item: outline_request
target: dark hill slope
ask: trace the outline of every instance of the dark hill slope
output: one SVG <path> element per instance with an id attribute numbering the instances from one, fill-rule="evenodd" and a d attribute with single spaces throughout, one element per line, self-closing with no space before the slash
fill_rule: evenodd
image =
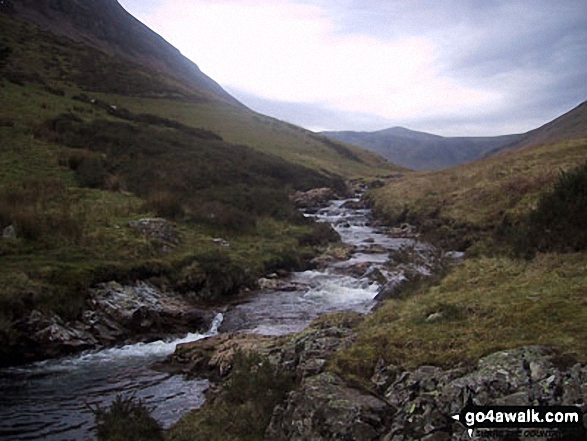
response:
<path id="1" fill-rule="evenodd" d="M 222 89 L 218 84 L 201 72 L 197 65 L 186 58 L 175 48 L 161 37 L 131 15 L 115 0 L 93 0 L 89 2 L 77 0 L 21 0 L 14 3 L 14 9 L 17 16 L 37 24 L 54 33 L 66 36 L 74 40 L 90 44 L 108 53 L 112 53 L 178 80 L 200 94 L 236 104 L 236 100 Z"/>
<path id="2" fill-rule="evenodd" d="M 494 137 L 446 137 L 415 131 L 400 127 L 394 127 L 389 129 L 373 132 L 354 132 L 350 131 L 334 132 L 323 132 L 324 135 L 336 140 L 356 145 L 372 151 L 401 166 L 416 170 L 429 170 L 446 168 L 463 163 L 474 161 L 493 149 L 517 140 L 518 135 L 513 135 Z"/>

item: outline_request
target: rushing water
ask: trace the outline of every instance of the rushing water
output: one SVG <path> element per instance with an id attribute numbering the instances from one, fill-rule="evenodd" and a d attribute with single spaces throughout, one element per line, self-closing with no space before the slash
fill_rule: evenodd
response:
<path id="1" fill-rule="evenodd" d="M 76 440 L 91 439 L 94 419 L 91 407 L 98 405 L 106 408 L 118 394 L 133 395 L 153 409 L 153 414 L 165 427 L 173 424 L 188 410 L 201 406 L 209 382 L 202 380 L 186 380 L 181 377 L 155 372 L 147 367 L 154 362 L 160 361 L 173 352 L 177 343 L 192 341 L 216 334 L 223 317 L 220 313 L 207 334 L 191 334 L 180 340 L 164 342 L 143 343 L 15 368 L 0 370 L 0 440 Z M 382 265 L 387 259 L 388 251 L 412 242 L 405 239 L 391 239 L 369 225 L 369 211 L 344 208 L 344 201 L 333 201 L 330 206 L 310 216 L 332 224 L 345 242 L 356 246 L 356 251 L 350 260 L 335 263 L 323 270 L 295 273 L 288 282 L 293 289 L 258 293 L 243 303 L 230 308 L 225 314 L 227 322 L 232 322 L 231 330 L 237 329 L 271 335 L 283 334 L 301 330 L 320 314 L 343 310 L 366 312 L 372 307 L 380 285 L 365 277 L 347 275 L 345 270 L 359 263 L 365 263 L 384 272 Z"/>

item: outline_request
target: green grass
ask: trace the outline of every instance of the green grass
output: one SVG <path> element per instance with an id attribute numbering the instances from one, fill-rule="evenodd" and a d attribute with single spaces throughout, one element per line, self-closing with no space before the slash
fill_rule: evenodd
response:
<path id="1" fill-rule="evenodd" d="M 356 343 L 348 349 L 338 353 L 331 362 L 331 368 L 341 373 L 351 380 L 367 384 L 379 359 L 406 369 L 427 365 L 449 367 L 468 362 L 473 363 L 481 357 L 496 351 L 527 345 L 545 345 L 574 356 L 580 361 L 587 362 L 587 343 L 584 338 L 587 332 L 587 252 L 569 254 L 541 254 L 531 261 L 500 257 L 467 259 L 462 265 L 454 267 L 436 286 L 424 286 L 407 298 L 400 300 L 389 300 L 357 327 L 359 337 Z M 428 316 L 439 311 L 443 316 L 438 321 L 426 322 Z"/>

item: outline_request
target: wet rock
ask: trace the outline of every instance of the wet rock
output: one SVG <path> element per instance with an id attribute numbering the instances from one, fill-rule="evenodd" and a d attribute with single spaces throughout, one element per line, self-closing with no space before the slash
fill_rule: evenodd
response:
<path id="1" fill-rule="evenodd" d="M 161 250 L 167 252 L 176 247 L 179 243 L 179 236 L 176 229 L 176 226 L 165 219 L 161 218 L 145 218 L 129 222 L 129 227 L 137 230 L 147 237 L 151 239 L 159 246 Z"/>
<path id="2" fill-rule="evenodd" d="M 337 198 L 337 196 L 333 189 L 329 188 L 318 188 L 303 192 L 297 192 L 290 196 L 290 200 L 293 201 L 297 208 L 305 208 L 316 209 L 328 204 L 329 201 Z"/>
<path id="3" fill-rule="evenodd" d="M 397 227 L 389 228 L 388 233 L 389 235 L 396 238 L 418 238 L 417 228 L 410 224 L 404 223 Z"/>
<path id="4" fill-rule="evenodd" d="M 275 290 L 277 289 L 279 285 L 279 281 L 274 279 L 263 278 L 259 278 L 257 282 L 259 289 L 264 290 Z"/>
<path id="5" fill-rule="evenodd" d="M 381 272 L 381 270 L 375 267 L 371 267 L 364 273 L 363 277 L 367 278 L 368 279 L 372 282 L 376 282 L 380 285 L 385 285 L 388 281 L 388 280 L 385 275 Z"/>
<path id="6" fill-rule="evenodd" d="M 36 310 L 34 310 L 26 317 L 15 323 L 15 329 L 26 337 L 21 341 L 19 350 L 24 361 L 28 359 L 38 359 L 39 355 L 43 358 L 51 358 L 70 354 L 94 347 L 98 343 L 92 334 L 83 329 L 78 323 L 78 327 L 69 326 L 58 316 L 54 314 L 48 315 L 42 313 Z"/>
<path id="7" fill-rule="evenodd" d="M 95 312 L 93 319 L 88 323 L 101 336 L 100 329 L 109 328 L 116 334 L 155 333 L 194 331 L 206 331 L 214 318 L 214 312 L 195 308 L 176 294 L 163 292 L 153 285 L 145 282 L 139 282 L 132 286 L 123 286 L 115 282 L 109 282 L 98 286 L 90 291 L 90 298 L 89 302 Z M 109 339 L 112 332 L 108 332 L 105 339 Z"/>
<path id="8" fill-rule="evenodd" d="M 401 275 L 392 279 L 380 288 L 375 298 L 376 301 L 381 301 L 389 299 L 400 299 L 402 291 L 404 285 L 408 280 L 405 276 Z"/>
<path id="9" fill-rule="evenodd" d="M 390 251 L 383 246 L 378 244 L 374 244 L 369 246 L 368 246 L 363 249 L 362 252 L 366 254 L 385 254 L 389 252 L 387 251 Z"/>
<path id="10" fill-rule="evenodd" d="M 318 375 L 306 378 L 298 389 L 291 392 L 284 404 L 279 406 L 275 410 L 266 434 L 265 438 L 276 441 L 317 440 L 329 439 L 334 440 L 375 440 L 381 438 L 393 415 L 393 409 L 387 402 L 370 394 L 348 387 L 337 375 L 330 373 L 322 373 Z"/>
<path id="11" fill-rule="evenodd" d="M 369 204 L 368 205 L 368 201 L 364 199 L 360 199 L 356 200 L 350 199 L 351 200 L 347 200 L 344 204 L 342 204 L 341 208 L 356 210 L 367 209 Z"/>

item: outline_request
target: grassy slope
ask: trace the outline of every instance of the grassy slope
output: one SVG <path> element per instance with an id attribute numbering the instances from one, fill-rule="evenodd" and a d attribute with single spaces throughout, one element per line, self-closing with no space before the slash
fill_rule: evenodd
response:
<path id="1" fill-rule="evenodd" d="M 587 348 L 584 337 L 587 331 L 587 252 L 565 253 L 551 252 L 538 254 L 531 261 L 509 257 L 503 245 L 496 242 L 493 233 L 506 215 L 512 223 L 521 222 L 558 177 L 561 170 L 568 170 L 583 164 L 587 158 L 587 139 L 578 139 L 555 144 L 530 147 L 448 170 L 426 173 L 414 173 L 392 182 L 372 195 L 376 207 L 390 222 L 407 220 L 421 225 L 429 237 L 444 245 L 471 245 L 468 258 L 461 264 L 448 269 L 448 274 L 429 284 L 417 286 L 405 292 L 401 299 L 388 301 L 358 327 L 360 338 L 353 347 L 338 354 L 332 362 L 332 368 L 360 383 L 367 384 L 376 363 L 381 358 L 388 363 L 410 368 L 424 364 L 451 366 L 464 362 L 472 362 L 493 351 L 525 345 L 548 345 L 583 362 L 587 361 Z M 443 313 L 440 320 L 427 323 L 426 318 L 437 312 Z"/>
<path id="2" fill-rule="evenodd" d="M 465 248 L 473 244 L 478 248 L 490 246 L 494 229 L 506 215 L 513 221 L 519 219 L 533 207 L 544 190 L 556 180 L 560 172 L 577 166 L 587 160 L 587 139 L 578 139 L 555 144 L 535 146 L 516 151 L 509 152 L 477 162 L 445 170 L 411 174 L 390 183 L 383 188 L 374 192 L 372 196 L 376 211 L 390 222 L 406 221 L 418 224 L 429 237 L 447 247 Z"/>
<path id="3" fill-rule="evenodd" d="M 209 277 L 216 295 L 230 292 L 240 283 L 246 283 L 275 267 L 299 265 L 310 250 L 299 242 L 312 240 L 312 226 L 297 223 L 284 198 L 286 190 L 333 183 L 336 174 L 353 178 L 389 172 L 389 166 L 376 157 L 352 150 L 362 161 L 353 160 L 342 147 L 342 154 L 309 137 L 308 132 L 273 121 L 271 127 L 246 125 L 267 118 L 229 106 L 223 107 L 172 80 L 149 72 L 108 55 L 0 14 L 1 37 L 0 50 L 0 227 L 15 223 L 20 237 L 0 241 L 0 338 L 5 346 L 18 338 L 11 322 L 32 309 L 57 312 L 67 319 L 76 317 L 85 306 L 85 288 L 99 282 L 114 279 L 129 281 L 147 277 L 165 287 L 181 289 L 201 287 Z M 149 202 L 158 189 L 178 197 L 184 211 L 175 219 L 182 243 L 170 253 L 162 252 L 156 243 L 127 226 L 130 220 L 157 215 L 157 205 Z M 187 131 L 116 117 L 107 107 L 73 99 L 83 93 L 140 113 L 154 113 L 188 124 Z M 74 162 L 100 163 L 106 172 L 95 189 L 83 184 Z M 189 133 L 190 127 L 202 127 L 220 131 L 226 141 L 208 140 Z M 47 123 L 62 114 L 74 115 L 77 121 L 66 127 L 47 129 Z M 214 243 L 216 236 L 226 239 L 232 246 L 227 250 Z M 226 181 L 214 183 L 202 178 L 203 171 Z M 221 226 L 205 213 L 225 216 Z M 148 175 L 153 177 L 138 186 L 137 179 Z M 83 135 L 104 129 L 84 141 Z M 97 74 L 94 67 L 104 68 Z M 303 155 L 315 155 L 309 160 Z"/>

